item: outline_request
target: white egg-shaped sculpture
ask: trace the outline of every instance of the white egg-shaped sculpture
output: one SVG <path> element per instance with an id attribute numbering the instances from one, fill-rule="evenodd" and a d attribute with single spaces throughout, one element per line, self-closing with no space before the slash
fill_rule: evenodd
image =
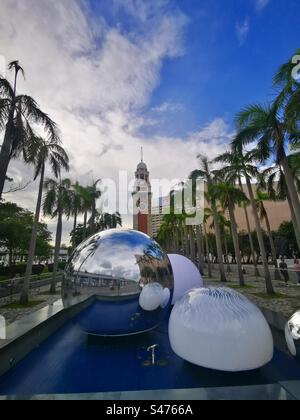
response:
<path id="1" fill-rule="evenodd" d="M 285 329 L 285 336 L 287 344 L 289 350 L 293 356 L 300 356 L 300 310 L 293 315 L 287 323 Z"/>
<path id="2" fill-rule="evenodd" d="M 158 309 L 163 304 L 164 298 L 164 290 L 160 284 L 158 283 L 152 283 L 145 285 L 140 295 L 139 300 L 139 304 L 143 310 L 148 311 L 154 311 Z M 169 298 L 170 300 L 170 295 Z"/>
<path id="3" fill-rule="evenodd" d="M 163 308 L 166 308 L 169 304 L 171 296 L 171 294 L 170 289 L 166 288 L 164 288 L 163 291 L 163 300 L 161 304 L 162 309 Z"/>
<path id="4" fill-rule="evenodd" d="M 203 287 L 203 280 L 201 275 L 196 265 L 187 258 L 181 255 L 173 254 L 169 254 L 168 256 L 172 267 L 174 280 L 174 288 L 172 304 L 173 305 L 188 291 L 194 288 Z"/>
<path id="5" fill-rule="evenodd" d="M 272 360 L 274 345 L 271 330 L 261 311 L 244 296 L 228 288 L 200 288 L 189 291 L 177 302 L 172 311 L 169 323 L 169 337 L 172 349 L 180 357 L 187 361 L 199 366 L 215 370 L 231 372 L 249 371 L 262 367 Z"/>

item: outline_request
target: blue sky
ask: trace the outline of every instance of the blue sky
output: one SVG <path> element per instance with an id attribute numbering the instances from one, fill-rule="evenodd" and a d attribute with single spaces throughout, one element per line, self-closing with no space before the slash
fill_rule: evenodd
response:
<path id="1" fill-rule="evenodd" d="M 145 128 L 144 133 L 150 136 L 154 133 L 162 135 L 184 135 L 197 129 L 208 121 L 221 116 L 231 123 L 236 112 L 249 103 L 270 100 L 273 94 L 271 83 L 272 77 L 279 64 L 287 60 L 299 46 L 300 32 L 299 18 L 300 14 L 298 0 L 172 0 L 167 7 L 173 11 L 183 13 L 187 18 L 183 39 L 183 51 L 180 57 L 165 60 L 162 67 L 160 83 L 154 91 L 151 100 L 143 111 L 152 116 L 152 108 L 158 108 L 163 103 L 174 104 L 155 127 Z M 136 26 L 136 20 L 121 8 L 110 8 L 110 2 L 91 1 L 94 12 L 104 17 L 112 25 L 119 25 L 125 33 L 130 33 Z M 178 108 L 181 114 L 178 119 Z"/>
<path id="2" fill-rule="evenodd" d="M 234 116 L 242 107 L 254 102 L 264 102 L 272 99 L 272 78 L 279 65 L 288 60 L 300 45 L 299 0 L 41 0 L 1 0 L 0 47 L 0 65 L 18 59 L 26 71 L 26 80 L 19 79 L 19 90 L 34 97 L 40 105 L 58 124 L 64 146 L 70 156 L 71 170 L 67 177 L 86 185 L 99 178 L 109 178 L 118 181 L 119 171 L 126 171 L 132 178 L 140 158 L 140 147 L 144 146 L 144 156 L 152 178 L 185 179 L 198 165 L 197 155 L 202 152 L 213 158 L 228 148 L 234 133 Z M 6 197 L 34 211 L 36 192 L 39 184 L 31 182 L 25 190 Z M 18 185 L 32 180 L 32 168 L 17 160 L 9 168 L 9 174 Z M 71 221 L 65 223 L 65 238 L 71 228 Z M 55 221 L 47 221 L 54 230 Z M 128 217 L 126 223 L 130 226 L 132 218 Z"/>

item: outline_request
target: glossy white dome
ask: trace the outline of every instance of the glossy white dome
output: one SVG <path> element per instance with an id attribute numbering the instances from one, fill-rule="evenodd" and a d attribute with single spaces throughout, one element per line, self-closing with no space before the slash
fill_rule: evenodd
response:
<path id="1" fill-rule="evenodd" d="M 194 288 L 203 287 L 203 280 L 199 271 L 195 264 L 185 257 L 181 255 L 173 254 L 169 254 L 168 256 L 172 267 L 174 280 L 174 290 L 172 303 L 173 305 L 188 291 Z"/>
<path id="2" fill-rule="evenodd" d="M 230 289 L 224 288 L 201 288 L 192 290 L 184 295 L 182 299 L 177 302 L 172 311 L 169 324 L 169 337 L 173 351 L 182 358 L 199 366 L 216 370 L 233 372 L 253 370 L 263 366 L 273 359 L 273 339 L 271 331 L 267 322 L 259 309 L 242 295 Z"/>
<path id="3" fill-rule="evenodd" d="M 140 295 L 139 300 L 139 304 L 143 310 L 148 311 L 154 311 L 158 309 L 163 304 L 164 298 L 164 290 L 162 286 L 158 283 L 152 283 L 145 285 Z M 169 294 L 169 298 L 170 300 L 170 296 Z"/>

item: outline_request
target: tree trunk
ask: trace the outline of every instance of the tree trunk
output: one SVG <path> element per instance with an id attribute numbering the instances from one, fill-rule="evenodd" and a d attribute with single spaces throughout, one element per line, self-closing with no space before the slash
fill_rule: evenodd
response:
<path id="1" fill-rule="evenodd" d="M 247 176 L 246 180 L 253 212 L 256 228 L 259 245 L 263 264 L 264 269 L 264 273 L 267 293 L 271 295 L 275 294 L 272 283 L 272 281 L 269 269 L 267 257 L 265 247 L 264 245 L 263 234 L 261 227 L 257 210 L 257 207 L 250 179 Z"/>
<path id="2" fill-rule="evenodd" d="M 188 258 L 190 258 L 189 240 L 188 230 L 187 226 L 185 226 L 184 229 L 184 234 L 185 250 L 185 256 Z"/>
<path id="3" fill-rule="evenodd" d="M 201 227 L 202 226 L 198 225 L 196 227 L 196 238 L 197 244 L 198 262 L 198 267 L 200 272 L 203 277 L 204 274 L 204 260 L 203 245 L 203 241 Z"/>
<path id="4" fill-rule="evenodd" d="M 50 293 L 55 294 L 56 292 L 56 279 L 58 271 L 59 260 L 59 256 L 61 244 L 62 232 L 62 214 L 59 210 L 57 227 L 56 234 L 56 238 L 55 249 L 54 258 L 53 275 L 50 289 Z"/>
<path id="5" fill-rule="evenodd" d="M 231 226 L 233 240 L 236 257 L 237 265 L 238 266 L 239 282 L 240 286 L 245 286 L 245 281 L 242 266 L 241 255 L 238 236 L 238 230 L 234 211 L 234 207 L 232 203 L 230 201 L 229 206 L 229 210 Z"/>
<path id="6" fill-rule="evenodd" d="M 210 252 L 208 239 L 206 229 L 205 222 L 203 226 L 204 228 L 204 233 L 206 249 L 207 258 L 208 270 L 208 277 L 211 278 L 212 278 L 212 274 L 210 258 Z"/>
<path id="7" fill-rule="evenodd" d="M 77 226 L 77 219 L 78 213 L 76 208 L 75 210 L 74 217 L 73 232 L 72 248 L 74 249 L 75 247 L 75 233 Z"/>
<path id="8" fill-rule="evenodd" d="M 299 251 L 300 253 L 300 233 L 298 229 L 297 230 L 297 225 L 295 213 L 290 196 L 289 191 L 287 191 L 287 201 L 288 201 L 291 213 L 291 218 L 293 225 L 294 230 L 295 232 L 297 243 Z"/>
<path id="9" fill-rule="evenodd" d="M 175 226 L 174 235 L 175 252 L 177 255 L 179 252 L 179 235 L 178 228 L 179 227 Z"/>
<path id="10" fill-rule="evenodd" d="M 29 249 L 27 265 L 26 269 L 25 278 L 21 295 L 20 300 L 20 304 L 24 305 L 28 303 L 29 298 L 29 294 L 30 280 L 32 273 L 32 268 L 35 256 L 36 244 L 40 215 L 42 200 L 45 168 L 44 164 L 41 171 L 40 179 L 39 188 L 34 221 L 32 229 L 30 245 Z"/>
<path id="11" fill-rule="evenodd" d="M 298 234 L 300 235 L 300 205 L 299 198 L 295 184 L 295 181 L 290 167 L 286 156 L 285 154 L 281 162 L 285 176 L 285 178 L 292 205 L 293 206 L 297 225 Z"/>
<path id="12" fill-rule="evenodd" d="M 4 138 L 3 143 L 0 150 L 0 201 L 2 198 L 2 196 L 4 188 L 6 177 L 7 172 L 11 157 L 12 141 L 11 131 L 12 129 L 12 120 L 14 112 L 12 111 L 11 115 L 10 115 L 8 123 L 7 122 Z"/>
<path id="13" fill-rule="evenodd" d="M 225 254 L 225 258 L 227 266 L 227 273 L 231 273 L 232 272 L 231 267 L 229 261 L 228 242 L 227 244 L 227 240 L 226 233 L 224 230 L 224 242 Z"/>
<path id="14" fill-rule="evenodd" d="M 274 275 L 275 280 L 281 280 L 281 277 L 280 272 L 278 268 L 278 264 L 277 259 L 276 250 L 272 234 L 269 218 L 267 213 L 265 213 L 265 219 L 268 235 L 271 248 L 271 252 L 274 266 L 275 270 Z"/>
<path id="15" fill-rule="evenodd" d="M 191 259 L 193 263 L 196 263 L 195 243 L 195 238 L 194 233 L 193 226 L 190 226 L 189 229 L 190 248 L 191 252 Z"/>
<path id="16" fill-rule="evenodd" d="M 254 274 L 259 277 L 260 275 L 257 264 L 254 247 L 253 239 L 251 234 L 251 230 L 249 218 L 248 211 L 246 207 L 244 207 L 244 210 L 247 227 L 248 234 L 251 252 L 254 268 Z M 242 184 L 241 178 L 239 176 L 239 183 L 240 189 L 243 193 L 244 191 Z"/>
<path id="17" fill-rule="evenodd" d="M 96 209 L 96 203 L 94 200 L 92 208 L 91 221 L 91 234 L 94 234 L 96 229 L 95 228 Z"/>
<path id="18" fill-rule="evenodd" d="M 87 235 L 87 216 L 88 218 L 87 209 L 84 214 L 84 219 L 83 234 L 83 239 L 86 239 Z"/>
<path id="19" fill-rule="evenodd" d="M 218 257 L 218 261 L 220 274 L 220 278 L 221 282 L 227 282 L 224 266 L 223 261 L 223 256 L 222 243 L 220 226 L 219 224 L 217 211 L 215 203 L 211 202 L 211 208 L 213 216 L 214 221 L 214 225 L 216 240 L 217 251 Z"/>

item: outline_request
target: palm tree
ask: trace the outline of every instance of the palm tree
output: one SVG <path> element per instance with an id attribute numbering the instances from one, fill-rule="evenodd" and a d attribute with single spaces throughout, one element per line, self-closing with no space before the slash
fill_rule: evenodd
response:
<path id="1" fill-rule="evenodd" d="M 281 167 L 278 165 L 265 169 L 261 174 L 259 180 L 259 187 L 262 189 L 267 191 L 268 195 L 272 201 L 283 201 L 287 200 L 290 208 L 291 214 L 291 220 L 293 224 L 294 229 L 297 243 L 298 247 L 298 252 L 300 252 L 300 236 L 299 231 L 297 228 L 295 213 L 287 187 L 285 177 Z M 298 192 L 300 193 L 300 168 L 296 163 L 294 158 L 298 159 L 298 155 L 292 156 L 291 154 L 288 158 L 291 166 L 293 170 Z"/>
<path id="2" fill-rule="evenodd" d="M 84 215 L 83 228 L 83 239 L 86 239 L 88 235 L 87 222 L 88 224 L 88 213 L 92 211 L 93 203 L 94 200 L 92 191 L 94 191 L 89 187 L 82 187 L 82 185 L 79 189 L 80 194 L 82 202 L 82 211 Z"/>
<path id="3" fill-rule="evenodd" d="M 204 275 L 204 261 L 203 242 L 203 237 L 202 226 L 200 225 L 196 225 L 196 239 L 197 245 L 198 263 L 198 267 L 201 274 L 202 275 Z"/>
<path id="4" fill-rule="evenodd" d="M 0 199 L 1 199 L 7 174 L 8 167 L 11 159 L 19 156 L 26 146 L 35 136 L 30 124 L 41 124 L 46 131 L 48 136 L 47 140 L 54 144 L 59 141 L 58 131 L 55 123 L 50 119 L 48 115 L 42 112 L 33 98 L 26 95 L 17 95 L 17 84 L 19 72 L 24 75 L 24 71 L 17 60 L 9 64 L 9 69 L 14 71 L 14 84 L 12 85 L 4 78 L 0 78 L 0 130 L 5 130 L 4 138 L 0 153 Z"/>
<path id="5" fill-rule="evenodd" d="M 223 237 L 224 251 L 225 252 L 224 257 L 225 262 L 227 265 L 227 272 L 230 273 L 231 269 L 228 256 L 229 256 L 227 238 L 227 229 L 231 227 L 230 223 L 227 219 L 224 213 L 224 209 L 219 209 L 217 206 L 217 215 L 219 223 L 221 234 L 222 239 Z M 209 215 L 213 219 L 210 228 L 214 230 L 216 228 L 215 227 L 212 210 L 210 209 L 206 209 L 206 214 Z M 210 201 L 210 197 L 209 194 L 205 194 L 208 201 Z M 216 202 L 217 204 L 217 197 L 215 197 Z M 219 184 L 215 184 L 213 185 L 217 185 Z"/>
<path id="6" fill-rule="evenodd" d="M 210 250 L 208 238 L 206 225 L 208 220 L 210 217 L 210 209 L 204 209 L 204 210 L 203 230 L 205 243 L 207 260 L 208 272 L 208 277 L 211 278 L 212 278 L 212 273 L 210 257 Z"/>
<path id="7" fill-rule="evenodd" d="M 280 66 L 273 79 L 273 83 L 275 87 L 280 89 L 280 92 L 276 100 L 277 107 L 282 109 L 284 113 L 285 119 L 293 132 L 296 128 L 300 118 L 300 83 L 293 76 L 293 71 L 295 67 L 295 63 L 293 61 L 293 57 L 300 54 L 300 49 L 298 49 L 290 60 L 286 63 Z"/>
<path id="8" fill-rule="evenodd" d="M 55 246 L 54 257 L 53 276 L 50 291 L 53 295 L 56 291 L 56 278 L 58 270 L 59 256 L 60 249 L 61 245 L 62 233 L 62 219 L 64 214 L 68 218 L 70 217 L 72 205 L 71 182 L 69 179 L 65 179 L 57 181 L 52 179 L 47 179 L 44 185 L 46 190 L 46 196 L 43 204 L 44 214 L 52 217 L 57 219 L 56 239 Z"/>
<path id="9" fill-rule="evenodd" d="M 121 228 L 122 224 L 122 219 L 120 213 L 117 212 L 113 214 L 105 213 L 101 215 L 99 221 L 98 220 L 96 224 L 100 229 L 101 230 L 114 229 L 118 227 L 119 225 Z"/>
<path id="10" fill-rule="evenodd" d="M 256 202 L 259 215 L 261 221 L 265 221 L 268 236 L 270 244 L 273 263 L 275 268 L 275 280 L 280 280 L 281 278 L 278 266 L 276 251 L 274 240 L 272 234 L 270 222 L 267 211 L 265 207 L 265 201 L 269 201 L 271 200 L 270 196 L 266 193 L 258 189 L 257 188 L 256 195 Z"/>
<path id="11" fill-rule="evenodd" d="M 74 218 L 73 228 L 73 232 L 75 232 L 77 227 L 77 224 L 78 216 L 82 211 L 83 206 L 82 187 L 79 183 L 78 180 L 72 187 L 72 209 L 71 214 Z M 75 247 L 75 235 L 73 238 L 72 244 L 73 250 Z"/>
<path id="12" fill-rule="evenodd" d="M 221 232 L 217 212 L 217 208 L 216 204 L 215 199 L 211 197 L 210 201 L 212 213 L 214 221 L 216 240 L 218 258 L 219 270 L 220 270 L 221 282 L 227 282 L 223 261 L 223 254 L 222 247 Z M 210 168 L 208 160 L 206 156 L 199 155 L 198 157 L 200 161 L 201 165 L 201 169 L 192 172 L 189 179 L 195 179 L 200 178 L 204 179 L 207 183 L 208 191 L 208 195 L 210 198 L 210 190 L 215 181 L 214 176 L 214 172 Z"/>
<path id="13" fill-rule="evenodd" d="M 239 148 L 249 143 L 256 142 L 256 154 L 260 161 L 265 162 L 274 155 L 276 164 L 281 166 L 286 179 L 287 186 L 295 213 L 298 228 L 300 231 L 300 203 L 292 170 L 290 166 L 286 152 L 286 148 L 292 144 L 299 144 L 300 138 L 299 132 L 291 131 L 290 122 L 283 117 L 277 101 L 274 104 L 265 106 L 259 105 L 250 105 L 240 112 L 236 117 L 237 125 L 239 131 L 233 144 Z"/>
<path id="14" fill-rule="evenodd" d="M 253 153 L 250 152 L 245 154 L 242 153 L 242 150 L 236 152 L 232 148 L 232 151 L 226 152 L 215 159 L 215 163 L 221 163 L 225 164 L 225 167 L 219 171 L 219 177 L 225 179 L 234 184 L 238 184 L 241 191 L 244 192 L 244 189 L 242 183 L 242 178 L 246 172 L 251 176 L 255 176 L 257 173 L 256 168 L 253 164 L 254 162 L 254 158 Z M 257 264 L 257 262 L 250 224 L 248 212 L 246 205 L 243 205 L 244 212 L 246 223 L 251 252 L 254 267 L 255 275 L 258 276 L 260 275 Z"/>
<path id="15" fill-rule="evenodd" d="M 246 179 L 246 182 L 255 222 L 257 236 L 263 264 L 266 286 L 267 294 L 274 294 L 274 291 L 265 248 L 263 236 L 263 232 L 261 227 L 253 190 L 251 180 L 254 177 L 258 177 L 259 173 L 257 168 L 254 164 L 256 156 L 256 152 L 251 151 L 244 154 L 242 151 L 241 147 L 238 147 L 230 153 L 228 153 L 222 157 L 219 157 L 219 161 L 229 162 L 228 166 L 222 168 L 221 172 L 227 181 L 235 184 L 238 179 L 242 177 Z M 230 164 L 233 160 L 233 156 L 235 153 L 238 157 L 234 165 Z"/>
<path id="16" fill-rule="evenodd" d="M 39 188 L 34 221 L 32 229 L 29 251 L 24 283 L 20 299 L 20 304 L 27 304 L 30 284 L 30 277 L 32 273 L 32 268 L 34 260 L 36 246 L 37 234 L 40 216 L 42 202 L 42 198 L 46 165 L 49 162 L 52 171 L 55 177 L 58 178 L 62 169 L 69 171 L 69 160 L 65 151 L 61 145 L 55 142 L 55 143 L 50 142 L 41 138 L 35 138 L 30 144 L 27 153 L 27 160 L 35 165 L 34 181 L 40 176 Z"/>
<path id="17" fill-rule="evenodd" d="M 101 181 L 101 179 L 96 180 L 92 185 L 87 187 L 88 194 L 90 195 L 91 203 L 91 216 L 89 221 L 90 229 L 90 233 L 92 234 L 96 233 L 96 224 L 95 224 L 98 213 L 96 208 L 96 204 L 97 200 L 101 197 L 102 192 L 97 189 L 98 183 L 102 182 Z"/>
<path id="18" fill-rule="evenodd" d="M 212 186 L 211 195 L 214 196 L 215 200 L 219 200 L 224 210 L 228 209 L 229 213 L 231 228 L 233 239 L 234 246 L 238 269 L 239 279 L 241 286 L 245 286 L 245 282 L 242 265 L 241 254 L 239 243 L 237 222 L 235 216 L 235 206 L 248 201 L 248 199 L 244 193 L 240 189 L 236 188 L 233 184 L 224 182 Z"/>

